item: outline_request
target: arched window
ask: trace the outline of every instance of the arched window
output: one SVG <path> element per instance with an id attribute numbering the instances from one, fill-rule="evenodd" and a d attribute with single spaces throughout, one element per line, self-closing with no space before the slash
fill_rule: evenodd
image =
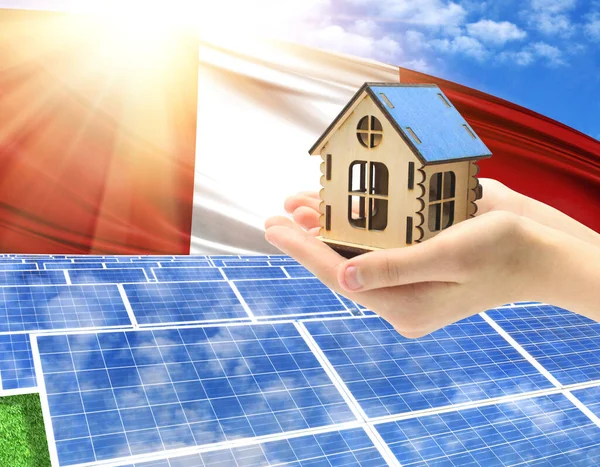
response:
<path id="1" fill-rule="evenodd" d="M 351 225 L 356 228 L 371 230 L 383 230 L 387 227 L 388 213 L 389 172 L 386 166 L 379 162 L 355 161 L 349 167 L 348 204 L 348 218 Z"/>
<path id="2" fill-rule="evenodd" d="M 455 207 L 455 192 L 456 178 L 454 172 L 448 171 L 446 172 L 439 172 L 432 175 L 430 179 L 429 190 L 429 205 L 428 224 L 430 232 L 436 232 L 448 228 L 453 224 Z"/>
<path id="3" fill-rule="evenodd" d="M 381 142 L 383 134 L 383 129 L 380 121 L 375 116 L 364 116 L 359 122 L 357 128 L 357 138 L 361 145 L 366 148 L 374 148 Z"/>

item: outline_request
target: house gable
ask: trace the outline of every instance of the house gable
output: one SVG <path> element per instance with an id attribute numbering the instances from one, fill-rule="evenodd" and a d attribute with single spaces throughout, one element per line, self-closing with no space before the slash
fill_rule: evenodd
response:
<path id="1" fill-rule="evenodd" d="M 312 156 L 320 154 L 325 144 L 342 125 L 359 103 L 368 95 L 378 107 L 397 133 L 411 149 L 418 159 L 424 165 L 466 160 L 476 160 L 492 156 L 489 150 L 436 85 L 409 85 L 394 83 L 365 83 L 357 92 L 309 151 Z"/>

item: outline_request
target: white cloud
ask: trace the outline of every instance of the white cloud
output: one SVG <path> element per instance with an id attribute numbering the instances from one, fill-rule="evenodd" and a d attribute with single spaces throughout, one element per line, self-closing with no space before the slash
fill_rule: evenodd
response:
<path id="1" fill-rule="evenodd" d="M 532 51 L 538 56 L 542 58 L 546 59 L 548 64 L 551 65 L 557 66 L 566 64 L 562 57 L 562 52 L 556 47 L 543 42 L 538 42 L 531 45 Z"/>
<path id="2" fill-rule="evenodd" d="M 588 22 L 584 26 L 584 31 L 587 36 L 591 39 L 596 41 L 600 41 L 600 13 L 596 13 L 590 16 Z"/>
<path id="3" fill-rule="evenodd" d="M 543 62 L 547 65 L 553 67 L 566 65 L 562 51 L 556 47 L 543 42 L 538 42 L 529 45 L 520 51 L 513 52 L 507 51 L 503 52 L 498 55 L 498 60 L 504 62 L 509 62 L 521 66 L 527 66 L 539 60 Z"/>
<path id="4" fill-rule="evenodd" d="M 353 31 L 360 31 L 366 25 L 360 24 L 352 30 L 347 30 L 338 25 L 332 25 L 316 28 L 309 28 L 298 35 L 302 43 L 316 47 L 359 56 L 392 63 L 398 60 L 402 52 L 402 47 L 398 41 L 387 35 L 377 38 L 367 34 L 363 34 Z"/>
<path id="5" fill-rule="evenodd" d="M 565 37 L 570 37 L 575 32 L 575 28 L 569 16 L 570 11 L 575 7 L 575 0 L 531 0 L 529 9 L 523 13 L 528 17 L 530 26 L 544 34 Z"/>
<path id="6" fill-rule="evenodd" d="M 475 59 L 482 62 L 488 55 L 488 53 L 484 46 L 476 39 L 468 36 L 458 36 L 451 39 L 438 39 L 430 42 L 431 47 L 443 53 L 450 54 L 461 54 Z"/>
<path id="7" fill-rule="evenodd" d="M 468 12 L 459 4 L 451 1 L 441 0 L 379 0 L 377 3 L 372 0 L 346 0 L 347 3 L 374 9 L 387 19 L 425 26 L 454 27 L 463 24 L 466 16 Z"/>
<path id="8" fill-rule="evenodd" d="M 469 35 L 487 43 L 501 45 L 509 41 L 525 39 L 527 33 L 519 28 L 514 24 L 506 21 L 498 22 L 490 20 L 481 20 L 475 23 L 468 24 L 466 28 Z"/>
<path id="9" fill-rule="evenodd" d="M 568 11 L 574 8 L 576 3 L 575 0 L 531 0 L 531 6 L 533 10 L 540 11 L 544 11 L 550 14 L 556 14 Z"/>

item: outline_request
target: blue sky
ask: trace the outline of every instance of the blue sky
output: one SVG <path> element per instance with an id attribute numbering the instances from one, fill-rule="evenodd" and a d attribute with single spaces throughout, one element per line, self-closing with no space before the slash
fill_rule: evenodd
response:
<path id="1" fill-rule="evenodd" d="M 139 10 L 151 8 L 178 9 L 187 17 L 196 15 L 208 24 L 239 34 L 242 30 L 256 31 L 315 46 L 378 60 L 432 74 L 496 95 L 551 117 L 600 140 L 600 0 L 503 0 L 494 2 L 470 0 L 222 0 L 218 3 L 201 0 L 108 0 L 0 0 L 0 6 L 63 9 L 76 9 L 111 4 L 119 9 L 133 5 Z"/>
<path id="2" fill-rule="evenodd" d="M 322 47 L 371 58 L 433 74 L 501 97 L 551 117 L 600 140 L 600 1 L 564 0 L 504 0 L 496 2 L 465 0 L 312 0 L 313 12 L 305 17 L 310 29 L 297 35 L 298 40 Z"/>

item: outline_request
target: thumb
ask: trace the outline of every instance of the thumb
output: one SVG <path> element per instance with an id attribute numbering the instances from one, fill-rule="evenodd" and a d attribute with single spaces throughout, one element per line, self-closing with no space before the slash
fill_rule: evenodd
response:
<path id="1" fill-rule="evenodd" d="M 374 251 L 351 259 L 338 270 L 338 282 L 344 290 L 353 292 L 425 282 L 457 282 L 459 277 L 459 265 L 452 260 L 452 254 L 446 249 L 442 248 L 446 243 L 436 242 L 435 238 L 417 245 L 401 248 Z"/>

